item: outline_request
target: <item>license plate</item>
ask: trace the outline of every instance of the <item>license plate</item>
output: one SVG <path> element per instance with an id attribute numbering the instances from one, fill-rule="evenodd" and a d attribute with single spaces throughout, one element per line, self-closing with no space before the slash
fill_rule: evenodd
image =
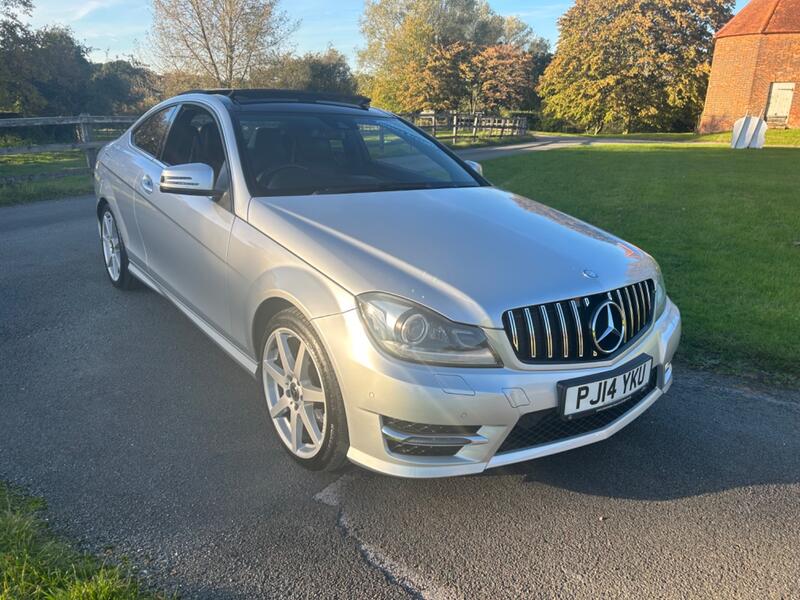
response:
<path id="1" fill-rule="evenodd" d="M 650 381 L 653 359 L 648 355 L 641 355 L 636 359 L 612 371 L 582 378 L 563 381 L 558 383 L 562 416 L 567 419 L 571 419 L 599 411 L 619 403 L 629 398 L 638 391 L 646 387 Z"/>

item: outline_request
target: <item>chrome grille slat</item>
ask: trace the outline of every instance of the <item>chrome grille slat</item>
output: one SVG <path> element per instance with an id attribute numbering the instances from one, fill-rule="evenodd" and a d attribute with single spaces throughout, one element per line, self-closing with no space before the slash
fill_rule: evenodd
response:
<path id="1" fill-rule="evenodd" d="M 564 359 L 569 357 L 569 338 L 563 311 L 560 303 L 555 304 L 557 311 L 558 315 L 562 334 L 562 350 Z"/>
<path id="2" fill-rule="evenodd" d="M 512 343 L 515 351 L 519 351 L 519 342 L 515 318 L 513 311 L 507 311 L 507 316 L 511 331 L 512 337 Z"/>
<path id="3" fill-rule="evenodd" d="M 647 307 L 645 301 L 645 295 L 643 289 L 643 283 L 639 282 L 636 286 L 641 299 L 641 303 L 642 313 L 643 317 L 641 322 L 643 323 L 648 320 L 649 316 Z"/>
<path id="4" fill-rule="evenodd" d="M 540 305 L 540 314 L 541 314 L 545 329 L 547 346 L 547 356 L 550 360 L 553 356 L 553 343 L 552 336 L 549 319 L 545 305 Z"/>
<path id="5" fill-rule="evenodd" d="M 641 325 L 642 321 L 641 311 L 638 296 L 635 284 L 632 288 L 632 293 L 636 309 L 637 321 L 637 333 Z"/>
<path id="6" fill-rule="evenodd" d="M 624 294 L 627 301 L 627 308 L 630 314 L 631 331 L 632 335 L 635 335 L 637 330 L 635 319 L 635 316 L 633 310 L 633 306 L 627 286 L 624 290 Z"/>
<path id="7" fill-rule="evenodd" d="M 578 349 L 578 357 L 582 358 L 584 354 L 583 341 L 583 328 L 578 309 L 578 304 L 573 298 L 570 302 L 576 330 Z"/>
<path id="8" fill-rule="evenodd" d="M 559 363 L 603 361 L 621 352 L 649 326 L 653 319 L 653 280 L 645 280 L 604 292 L 578 298 L 560 300 L 506 311 L 503 315 L 505 331 L 516 355 L 523 363 Z M 609 300 L 618 304 L 625 320 L 625 329 L 622 346 L 610 354 L 604 353 L 598 349 L 592 339 L 591 320 L 599 307 Z"/>
<path id="9" fill-rule="evenodd" d="M 630 326 L 627 321 L 627 314 L 624 308 L 625 306 L 621 293 L 618 288 L 615 292 L 617 296 L 618 300 L 618 304 L 623 308 L 623 313 L 626 320 L 626 324 L 624 334 L 624 341 L 626 342 L 631 338 L 630 331 Z"/>
<path id="10" fill-rule="evenodd" d="M 536 359 L 537 353 L 535 333 L 532 316 L 529 308 L 527 306 L 524 310 L 524 313 L 529 335 L 531 356 Z"/>

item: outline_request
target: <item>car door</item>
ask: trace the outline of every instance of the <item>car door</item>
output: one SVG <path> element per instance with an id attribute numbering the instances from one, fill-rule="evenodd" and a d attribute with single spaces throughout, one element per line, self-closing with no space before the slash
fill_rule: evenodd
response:
<path id="1" fill-rule="evenodd" d="M 110 184 L 119 214 L 117 221 L 124 229 L 124 239 L 129 260 L 139 268 L 146 271 L 146 254 L 139 228 L 136 224 L 136 205 L 138 201 L 136 190 L 144 167 L 159 155 L 176 107 L 170 106 L 161 109 L 149 115 L 134 128 L 128 140 L 122 140 L 107 147 L 103 161 L 111 174 Z"/>
<path id="2" fill-rule="evenodd" d="M 136 190 L 142 199 L 137 217 L 147 255 L 148 271 L 155 280 L 193 312 L 224 335 L 230 330 L 230 314 L 228 300 L 227 248 L 234 220 L 230 207 L 230 179 L 227 175 L 227 159 L 218 122 L 208 109 L 196 104 L 182 104 L 174 118 L 158 160 L 152 160 L 143 170 Z M 209 164 L 215 171 L 216 187 L 225 192 L 220 199 L 161 192 L 158 185 L 163 167 L 198 162 Z"/>

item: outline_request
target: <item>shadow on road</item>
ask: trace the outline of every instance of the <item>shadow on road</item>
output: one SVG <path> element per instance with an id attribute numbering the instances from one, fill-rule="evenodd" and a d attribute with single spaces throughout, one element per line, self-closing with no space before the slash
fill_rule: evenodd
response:
<path id="1" fill-rule="evenodd" d="M 523 476 L 526 482 L 544 484 L 590 495 L 646 500 L 667 500 L 756 485 L 794 484 L 800 482 L 800 442 L 794 424 L 800 414 L 800 404 L 790 401 L 771 400 L 761 395 L 754 396 L 745 390 L 719 386 L 714 377 L 699 373 L 679 373 L 673 389 L 637 421 L 607 441 L 563 454 L 487 472 L 487 476 Z"/>

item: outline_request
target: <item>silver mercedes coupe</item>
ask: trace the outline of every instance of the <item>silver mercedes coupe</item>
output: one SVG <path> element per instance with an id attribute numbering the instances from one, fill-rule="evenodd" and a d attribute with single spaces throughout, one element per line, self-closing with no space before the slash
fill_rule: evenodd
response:
<path id="1" fill-rule="evenodd" d="M 307 468 L 333 470 L 349 460 L 368 469 L 403 477 L 434 477 L 467 474 L 556 453 L 606 439 L 638 417 L 672 385 L 672 361 L 681 333 L 680 312 L 667 296 L 658 265 L 647 253 L 615 236 L 538 203 L 491 186 L 476 163 L 464 161 L 427 134 L 393 114 L 370 107 L 367 98 L 275 90 L 197 90 L 160 103 L 100 153 L 95 172 L 96 208 L 105 269 L 112 284 L 124 290 L 140 281 L 168 299 L 259 382 L 269 420 L 287 453 Z"/>

